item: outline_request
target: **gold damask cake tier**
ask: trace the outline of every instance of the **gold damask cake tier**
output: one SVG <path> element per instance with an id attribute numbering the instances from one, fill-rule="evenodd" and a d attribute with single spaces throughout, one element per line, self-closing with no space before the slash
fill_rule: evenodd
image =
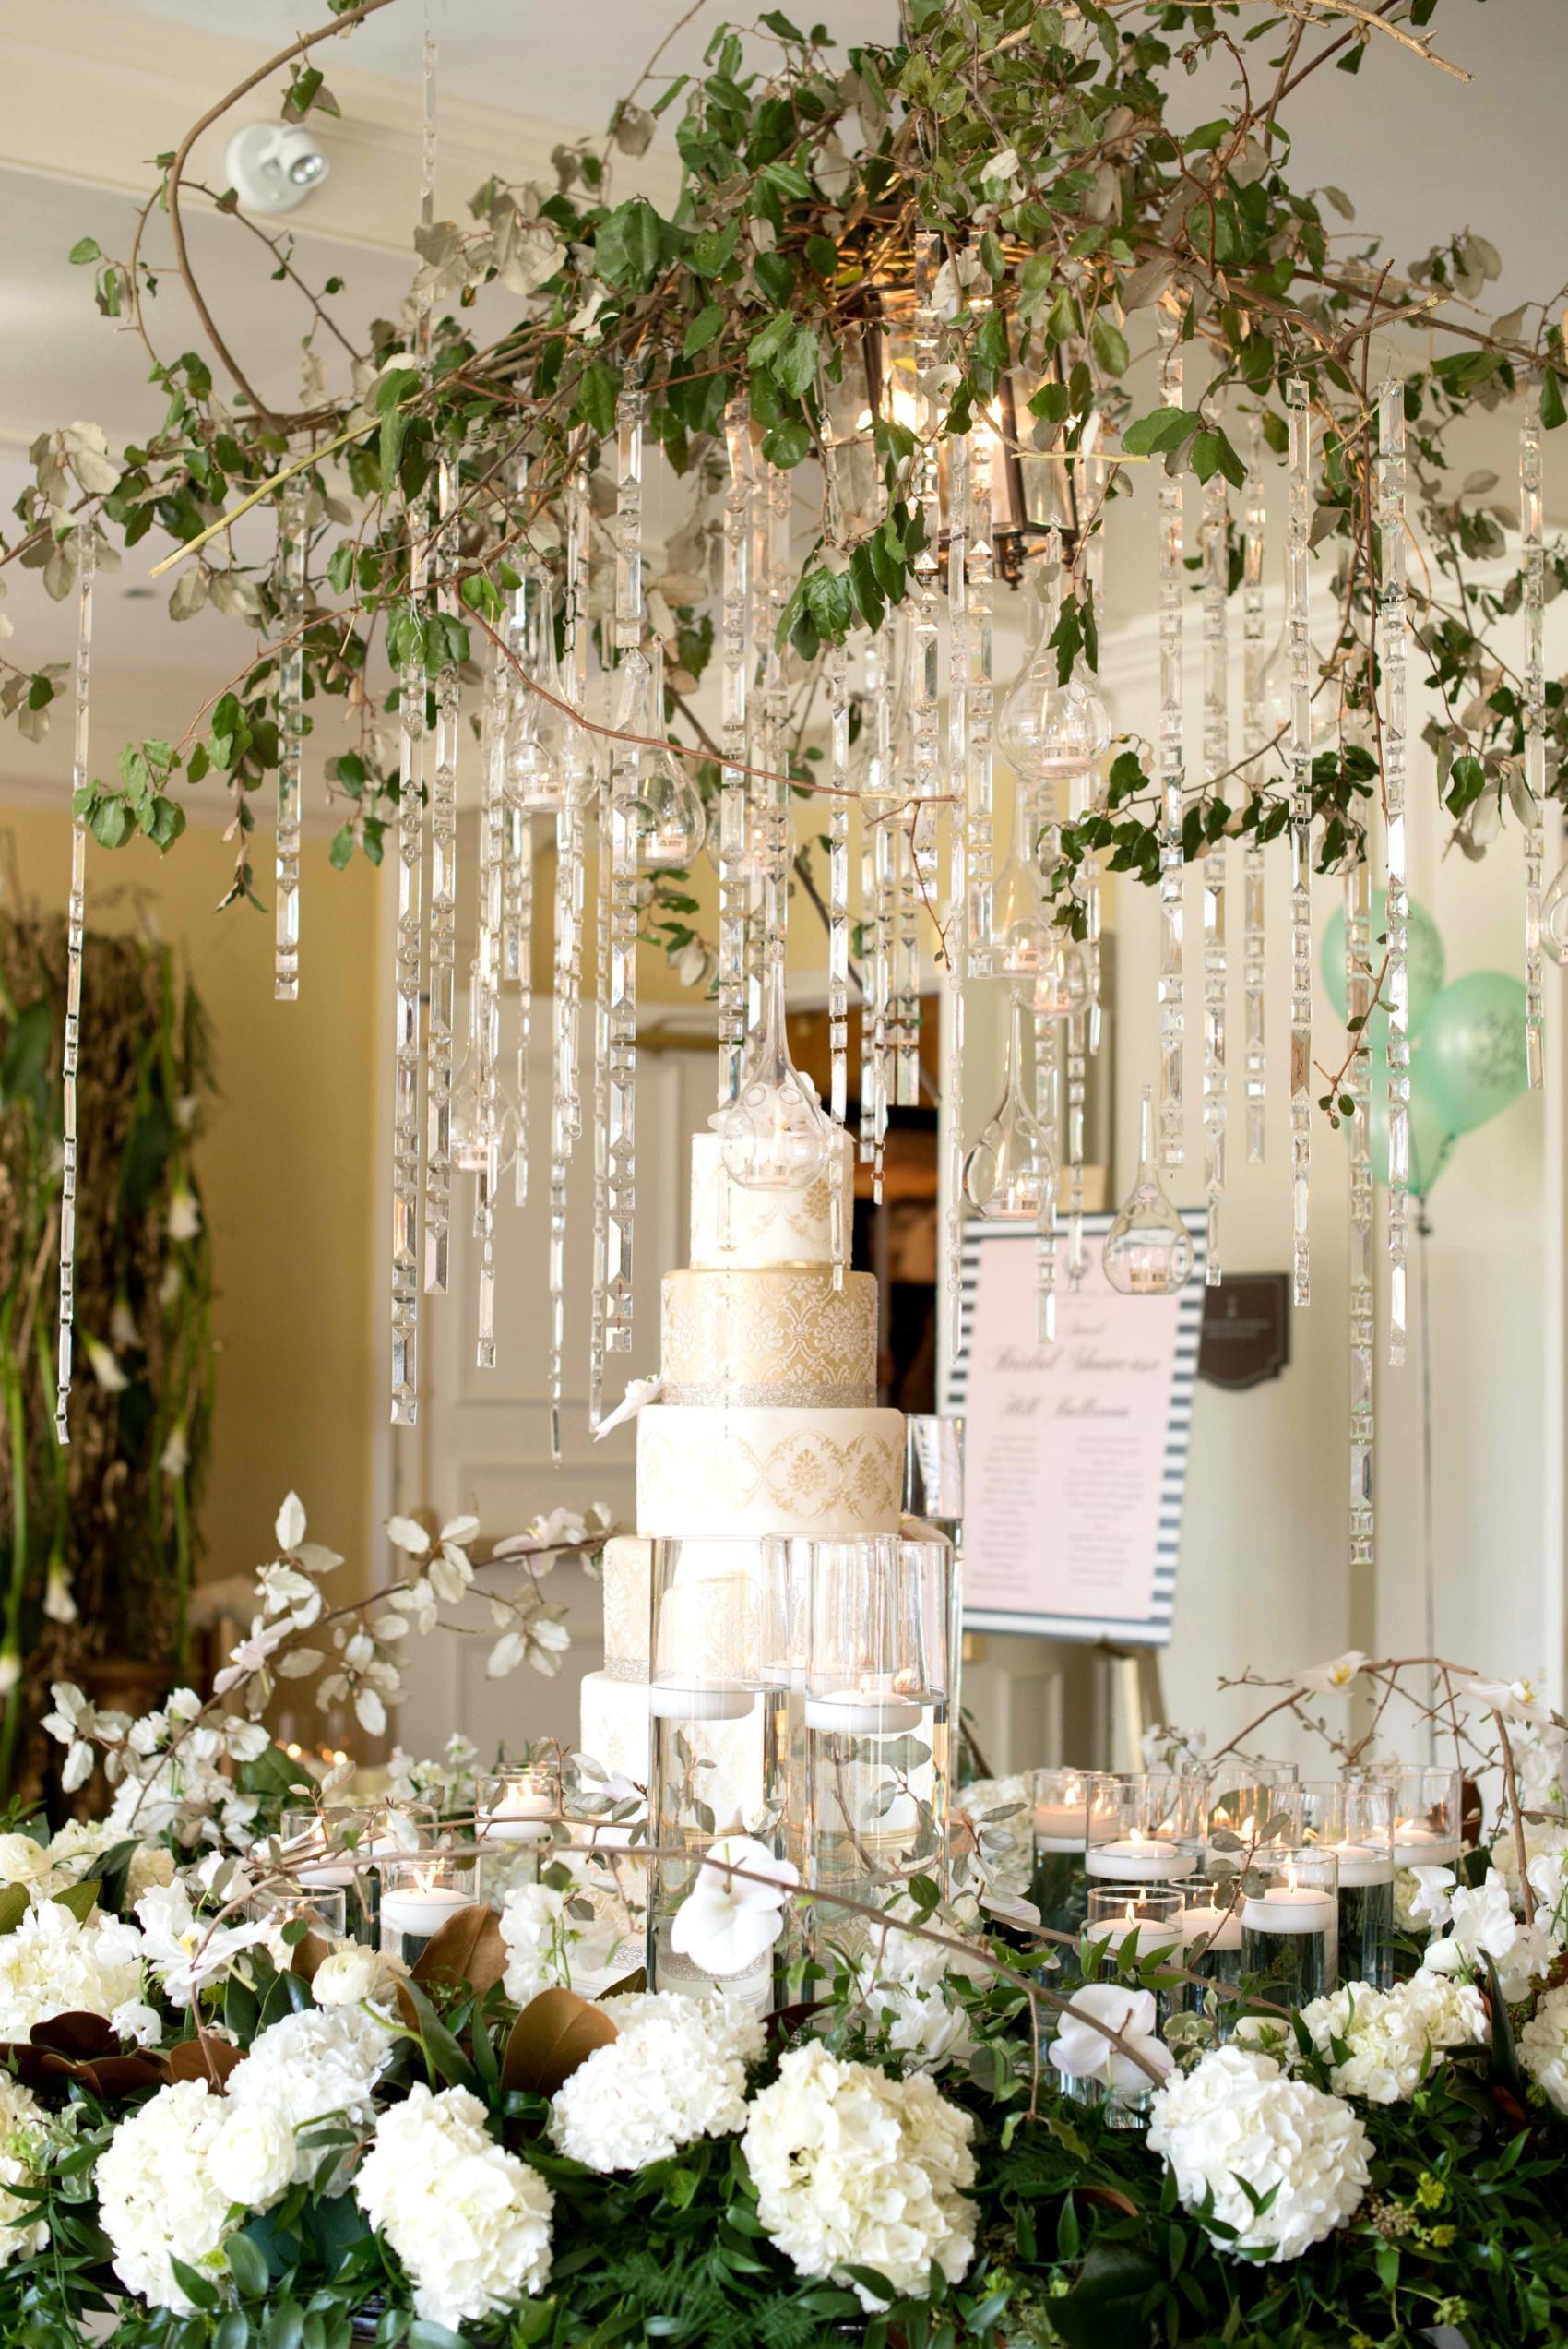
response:
<path id="1" fill-rule="evenodd" d="M 662 1285 L 662 1398 L 667 1404 L 850 1409 L 873 1405 L 876 1392 L 877 1291 L 873 1276 L 849 1273 L 837 1291 L 827 1267 L 734 1270 L 690 1270 L 666 1274 Z"/>
<path id="2" fill-rule="evenodd" d="M 695 1269 L 735 1270 L 827 1265 L 831 1260 L 831 1201 L 827 1170 L 801 1190 L 744 1189 L 725 1174 L 719 1137 L 701 1132 L 693 1139 L 690 1216 L 690 1262 Z M 852 1197 L 851 1145 L 847 1136 L 839 1135 L 834 1145 L 841 1153 L 846 1197 Z"/>
<path id="3" fill-rule="evenodd" d="M 637 1499 L 639 1532 L 660 1538 L 742 1540 L 773 1534 L 853 1538 L 863 1533 L 897 1531 L 900 1516 L 904 1445 L 904 1416 L 892 1409 L 714 1407 L 659 1403 L 646 1406 L 637 1418 Z"/>

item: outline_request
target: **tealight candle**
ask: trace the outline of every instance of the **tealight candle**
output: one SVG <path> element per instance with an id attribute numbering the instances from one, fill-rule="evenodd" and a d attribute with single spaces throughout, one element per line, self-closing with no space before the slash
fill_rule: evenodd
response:
<path id="1" fill-rule="evenodd" d="M 1117 1881 L 1134 1882 L 1170 1881 L 1194 1873 L 1194 1856 L 1172 1842 L 1158 1836 L 1146 1837 L 1134 1827 L 1125 1839 L 1088 1845 L 1086 1865 L 1088 1875 Z"/>
<path id="2" fill-rule="evenodd" d="M 1186 1942 L 1205 1939 L 1204 1957 L 1239 1951 L 1241 1944 L 1241 1920 L 1234 1908 L 1223 1908 L 1209 1902 L 1194 1902 L 1185 1910 L 1182 1920 L 1182 1933 Z"/>
<path id="3" fill-rule="evenodd" d="M 551 1794 L 520 1778 L 504 1782 L 489 1805 L 479 1808 L 476 1824 L 485 1839 L 514 1843 L 532 1843 L 548 1840 L 551 1832 L 550 1823 L 556 1807 Z"/>
<path id="4" fill-rule="evenodd" d="M 1135 1962 L 1157 1950 L 1176 1950 L 1181 1946 L 1184 1928 L 1181 1918 L 1139 1913 L 1134 1902 L 1128 1900 L 1123 1916 L 1091 1920 L 1087 1930 L 1092 1941 L 1106 1941 L 1108 1958 L 1118 1959 L 1125 1948 Z"/>
<path id="5" fill-rule="evenodd" d="M 741 1720 L 750 1714 L 757 1691 L 742 1682 L 715 1682 L 686 1686 L 667 1682 L 651 1683 L 648 1693 L 649 1712 L 654 1718 L 697 1720 Z"/>
<path id="6" fill-rule="evenodd" d="M 922 1705 L 899 1692 L 863 1687 L 834 1690 L 805 1699 L 804 1716 L 807 1728 L 820 1732 L 853 1735 L 894 1735 L 916 1730 L 922 1724 Z"/>
<path id="7" fill-rule="evenodd" d="M 1415 1821 L 1397 1819 L 1394 1830 L 1394 1861 L 1400 1867 L 1455 1865 L 1460 1855 L 1460 1842 Z"/>
<path id="8" fill-rule="evenodd" d="M 1313 1887 L 1288 1883 L 1267 1887 L 1262 1896 L 1248 1898 L 1244 1903 L 1241 1922 L 1249 1932 L 1295 1936 L 1326 1932 L 1336 1921 L 1336 1899 L 1330 1894 Z"/>
<path id="9" fill-rule="evenodd" d="M 1394 1856 L 1386 1846 L 1380 1850 L 1370 1844 L 1352 1842 L 1324 1844 L 1321 1848 L 1332 1852 L 1337 1862 L 1340 1890 L 1363 1888 L 1392 1883 Z"/>
<path id="10" fill-rule="evenodd" d="M 466 1890 L 434 1883 L 383 1893 L 380 1914 L 383 1936 L 396 1935 L 429 1940 L 459 1910 L 470 1903 Z"/>

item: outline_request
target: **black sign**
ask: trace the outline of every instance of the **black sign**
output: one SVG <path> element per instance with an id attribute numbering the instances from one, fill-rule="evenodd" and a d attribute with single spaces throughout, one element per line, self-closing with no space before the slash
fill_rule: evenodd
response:
<path id="1" fill-rule="evenodd" d="M 1206 1289 L 1197 1366 L 1197 1376 L 1230 1389 L 1243 1389 L 1277 1376 L 1289 1361 L 1289 1275 L 1283 1272 L 1227 1274 L 1219 1285 Z"/>

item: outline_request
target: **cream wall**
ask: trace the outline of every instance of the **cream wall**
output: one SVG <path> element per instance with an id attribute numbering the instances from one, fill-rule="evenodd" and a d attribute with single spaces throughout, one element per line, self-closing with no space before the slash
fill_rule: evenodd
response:
<path id="1" fill-rule="evenodd" d="M 246 1572 L 269 1554 L 277 1506 L 291 1485 L 305 1502 L 313 1534 L 342 1552 L 357 1582 L 363 1568 L 372 1503 L 372 1445 L 383 1379 L 370 1315 L 374 1186 L 382 1178 L 374 1122 L 378 885 L 368 866 L 331 872 L 324 837 L 307 836 L 303 853 L 303 942 L 300 1002 L 287 1007 L 272 1001 L 272 918 L 244 907 L 216 913 L 233 855 L 214 824 L 196 823 L 164 860 L 144 842 L 109 854 L 89 843 L 89 928 L 123 931 L 150 920 L 185 960 L 214 1021 L 220 1092 L 196 1160 L 214 1242 L 218 1356 L 213 1458 L 203 1516 L 206 1580 Z M 32 803 L 38 778 L 0 782 L 0 828 L 12 838 L 23 891 L 44 906 L 64 909 L 70 872 L 69 824 L 62 813 Z M 84 976 L 84 1022 L 91 1023 L 94 977 L 89 951 Z"/>

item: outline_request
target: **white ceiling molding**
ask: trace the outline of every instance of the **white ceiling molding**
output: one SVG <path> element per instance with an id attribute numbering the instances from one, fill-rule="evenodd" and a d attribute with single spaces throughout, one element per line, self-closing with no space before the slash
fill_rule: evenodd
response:
<path id="1" fill-rule="evenodd" d="M 0 130 L 0 167 L 144 197 L 156 183 L 152 155 L 173 149 L 213 102 L 274 53 L 265 44 L 181 25 L 99 0 L 54 0 L 47 11 L 7 10 L 0 20 L 0 78 L 8 99 Z M 417 85 L 363 73 L 330 55 L 317 54 L 343 116 L 313 118 L 332 166 L 329 179 L 287 223 L 291 234 L 326 237 L 406 256 L 416 208 L 421 137 L 421 92 Z M 437 212 L 455 218 L 488 174 L 552 180 L 551 149 L 583 128 L 449 95 L 440 101 Z M 223 185 L 223 150 L 231 132 L 248 120 L 275 118 L 282 75 L 244 99 L 196 145 L 189 169 L 216 188 Z M 667 149 L 631 166 L 618 158 L 617 177 L 657 199 L 675 193 L 677 160 Z"/>

